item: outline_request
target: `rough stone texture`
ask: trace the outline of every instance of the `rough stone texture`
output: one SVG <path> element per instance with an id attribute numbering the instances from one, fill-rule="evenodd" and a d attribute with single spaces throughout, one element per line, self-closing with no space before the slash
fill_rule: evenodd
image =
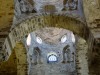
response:
<path id="1" fill-rule="evenodd" d="M 100 5 L 98 1 L 99 0 L 84 0 L 83 2 L 85 17 L 86 15 L 86 19 L 88 23 L 88 26 L 91 27 L 91 23 L 95 21 L 96 19 L 100 19 L 100 15 L 99 10 L 100 12 L 100 7 L 97 5 Z"/>
<path id="2" fill-rule="evenodd" d="M 12 51 L 12 52 L 11 56 L 10 56 L 8 61 L 3 62 L 1 63 L 0 61 L 0 75 L 17 75 L 17 64 L 15 51 Z"/>
<path id="3" fill-rule="evenodd" d="M 19 23 L 14 27 L 9 35 L 9 37 L 11 44 L 12 48 L 14 48 L 17 42 L 18 41 L 22 40 L 26 35 L 29 35 L 27 34 L 35 30 L 45 27 L 57 27 L 62 28 L 66 29 L 64 28 L 71 30 L 75 33 L 81 36 L 87 40 L 88 41 L 93 39 L 89 39 L 90 37 L 91 36 L 86 36 L 88 35 L 84 33 L 89 33 L 88 31 L 86 32 L 82 32 L 82 30 L 86 31 L 88 29 L 84 27 L 86 26 L 85 25 L 82 20 L 81 22 L 81 19 L 74 19 L 74 15 L 67 15 L 66 13 L 64 17 L 64 15 L 54 14 L 50 15 L 52 14 L 45 14 L 47 13 L 41 15 L 40 13 L 37 17 L 37 15 L 32 17 L 27 18 L 27 19 L 22 21 Z M 6 45 L 7 47 L 7 44 Z"/>
<path id="4" fill-rule="evenodd" d="M 4 31 L 7 32 L 7 28 L 9 28 L 12 25 L 13 15 L 14 15 L 14 3 L 13 0 L 7 0 L 6 2 L 5 0 L 0 0 L 0 31 Z M 9 29 L 8 30 L 9 30 Z"/>
<path id="5" fill-rule="evenodd" d="M 77 38 L 78 40 L 76 44 L 77 46 L 76 47 L 76 51 L 77 61 L 76 59 L 77 63 L 76 61 L 77 67 L 78 70 L 76 71 L 78 71 L 78 75 L 89 75 L 88 61 L 88 55 L 87 57 L 88 51 L 88 46 L 85 40 L 79 37 Z"/>
<path id="6" fill-rule="evenodd" d="M 31 37 L 31 44 L 28 48 L 30 49 L 26 52 L 29 53 L 29 59 L 32 60 L 27 62 L 31 63 L 28 65 L 30 65 L 28 71 L 29 69 L 29 75 L 36 75 L 34 74 L 39 75 L 66 75 L 66 74 L 70 75 L 74 74 L 72 75 L 76 75 L 76 71 L 75 58 L 76 60 L 75 55 L 75 48 L 74 44 L 75 45 L 73 41 L 72 43 L 72 35 L 71 37 L 72 32 L 68 30 L 56 28 L 44 28 L 38 31 L 35 31 L 35 34 L 34 32 L 30 33 Z M 53 63 L 51 61 L 51 64 L 48 60 L 48 57 L 46 56 L 52 52 L 53 52 L 57 54 L 57 60 L 58 58 L 57 62 Z M 36 41 L 36 36 L 41 37 L 41 38 L 43 42 L 42 44 L 38 44 Z M 65 34 L 67 37 L 67 41 L 66 41 L 63 43 L 62 44 L 60 38 L 64 36 Z M 42 31 L 42 35 L 41 33 Z M 60 32 L 62 33 L 59 33 Z M 36 48 L 38 49 L 35 49 Z"/>
<path id="7" fill-rule="evenodd" d="M 27 75 L 27 63 L 26 54 L 26 50 L 23 44 L 21 43 L 17 43 L 12 52 L 12 53 L 7 61 L 2 62 L 2 64 L 0 61 L 0 75 Z"/>
<path id="8" fill-rule="evenodd" d="M 34 14 L 34 15 L 30 17 L 30 16 L 25 19 L 20 21 L 20 22 L 15 25 L 17 26 L 14 26 L 14 27 L 11 32 L 12 32 L 14 37 L 19 39 L 17 40 L 20 40 L 22 36 L 32 31 L 43 28 L 44 27 L 56 27 L 60 28 L 61 27 L 62 28 L 71 30 L 77 34 L 85 38 L 86 39 L 88 39 L 89 36 L 86 34 L 85 35 L 86 32 L 85 31 L 89 28 L 84 28 L 87 26 L 83 23 L 84 21 L 83 20 L 79 18 L 75 19 L 75 18 L 78 16 L 67 13 L 61 14 L 60 13 L 50 14 L 46 13 L 48 14 L 44 13 L 46 14 Z M 20 32 L 23 32 L 21 34 L 23 35 L 19 35 Z M 88 33 L 89 33 L 88 29 L 87 32 Z"/>
<path id="9" fill-rule="evenodd" d="M 30 4 L 28 0 L 14 0 L 15 6 L 14 15 L 15 13 L 14 17 L 13 22 L 14 23 L 23 17 L 27 16 L 28 14 L 32 12 L 33 9 L 31 4 Z"/>
<path id="10" fill-rule="evenodd" d="M 100 12 L 99 14 L 100 10 L 100 1 L 98 0 L 84 0 L 83 3 L 85 16 L 86 18 L 87 24 L 95 38 L 100 38 Z"/>
<path id="11" fill-rule="evenodd" d="M 17 62 L 17 75 L 27 75 L 27 61 L 26 50 L 23 44 L 19 42 L 20 43 L 16 43 L 16 45 L 14 49 L 16 54 Z"/>
<path id="12" fill-rule="evenodd" d="M 2 45 L 5 43 L 3 42 L 7 36 L 9 32 L 9 30 L 11 26 L 13 21 L 14 9 L 14 4 L 13 0 L 9 0 L 5 1 L 6 0 L 0 0 L 0 48 L 2 48 Z"/>
<path id="13" fill-rule="evenodd" d="M 75 4 L 78 4 L 79 6 L 78 11 L 80 11 L 81 9 L 81 13 L 79 12 L 73 12 L 72 10 L 74 8 L 72 4 L 72 7 L 70 6 L 66 7 L 67 5 L 65 0 L 64 2 L 64 9 L 61 10 L 63 11 L 70 10 L 66 12 L 52 13 L 52 15 L 47 13 L 43 14 L 37 14 L 37 13 L 33 15 L 34 14 L 29 15 L 30 12 L 34 13 L 38 11 L 34 10 L 33 11 L 34 4 L 32 0 L 24 0 L 19 3 L 18 4 L 18 0 L 15 1 L 17 1 L 17 5 L 16 5 L 15 9 L 18 9 L 19 12 L 15 13 L 17 16 L 18 17 L 14 17 L 14 23 L 15 23 L 12 27 L 10 34 L 8 35 L 8 32 L 10 28 L 8 25 L 11 21 L 12 23 L 12 15 L 14 13 L 12 13 L 13 9 L 12 4 L 13 6 L 13 0 L 12 2 L 8 1 L 7 0 L 5 5 L 4 1 L 0 1 L 0 6 L 2 5 L 2 7 L 0 7 L 0 14 L 1 14 L 0 19 L 1 26 L 0 31 L 0 49 L 3 49 L 0 54 L 2 60 L 7 60 L 9 57 L 11 53 L 11 50 L 15 47 L 16 43 L 16 42 L 21 40 L 29 33 L 37 29 L 45 27 L 56 27 L 63 28 L 71 30 L 75 33 L 82 37 L 87 41 L 88 45 L 88 62 L 89 62 L 92 60 L 96 61 L 96 58 L 99 63 L 100 43 L 100 12 L 99 14 L 100 8 L 100 1 L 98 0 L 83 0 L 83 8 L 82 10 L 82 6 L 82 2 L 79 2 L 82 0 L 78 0 L 78 3 L 77 2 L 73 5 L 75 6 L 76 6 Z M 91 63 L 88 64 L 91 66 L 95 72 L 94 75 L 98 75 L 100 74 L 99 69 L 100 68 L 98 62 L 97 64 L 98 70 L 97 69 L 93 68 L 95 67 L 89 64 Z M 82 20 L 84 19 L 83 9 L 85 10 L 84 11 L 86 19 L 86 22 Z M 46 6 L 45 9 L 46 10 L 51 9 L 50 6 Z M 73 3 L 73 0 L 68 0 L 67 2 L 72 2 L 68 4 L 71 4 Z M 7 10 L 9 9 L 6 7 L 10 7 L 12 11 Z M 18 22 L 15 22 L 17 18 Z M 8 4 L 12 5 L 10 6 L 8 6 Z M 21 11 L 19 10 L 20 8 L 22 9 Z M 4 39 L 8 36 L 8 38 L 6 39 Z M 3 47 L 2 46 L 1 48 L 2 44 L 4 44 Z M 11 15 L 11 16 L 7 17 L 9 15 Z M 45 3 L 44 1 L 43 6 Z M 69 7 L 71 7 L 71 9 L 70 8 L 69 10 Z M 83 16 L 78 15 L 80 14 Z M 79 18 L 83 17 L 82 18 L 82 19 Z M 21 20 L 22 18 L 24 20 Z M 20 70 L 17 71 L 20 72 Z M 10 12 L 9 14 L 8 11 Z M 5 13 L 8 13 L 8 15 L 7 14 Z M 87 26 L 86 24 L 87 21 Z M 49 4 L 51 4 L 50 2 Z M 21 6 L 22 4 L 22 8 Z M 77 10 L 76 8 L 75 10 Z M 76 13 L 74 14 L 72 13 Z M 19 19 L 20 17 L 21 19 Z M 77 0 L 74 0 L 75 1 Z M 6 14 L 6 17 L 5 16 Z M 28 16 L 30 17 L 27 17 Z M 5 43 L 4 41 L 5 40 Z M 79 53 L 80 55 L 80 52 Z"/>
<path id="14" fill-rule="evenodd" d="M 66 33 L 68 37 L 67 38 L 68 40 L 66 41 L 71 41 L 71 37 L 72 38 L 70 35 L 72 34 L 74 34 L 70 31 L 65 29 L 59 28 L 50 27 L 48 28 L 47 27 L 34 31 L 36 33 L 34 34 L 42 38 L 43 42 L 44 40 L 46 44 L 47 43 L 56 44 L 61 43 L 61 39 L 60 38 L 64 36 Z M 69 36 L 70 36 L 70 39 L 69 38 Z"/>
<path id="15" fill-rule="evenodd" d="M 95 68 L 95 69 L 91 69 L 93 70 L 94 70 L 93 75 L 99 75 L 100 74 L 99 70 L 100 71 L 100 67 L 99 66 L 100 64 L 97 64 L 100 62 L 99 58 L 100 59 L 99 53 L 100 49 L 100 12 L 99 14 L 100 10 L 100 0 L 84 0 L 83 3 L 84 7 L 84 11 L 86 18 L 87 24 L 90 30 L 93 35 L 94 39 L 95 37 L 95 43 L 91 46 L 95 46 L 94 47 L 91 52 L 92 52 L 91 55 L 91 60 L 93 60 L 90 68 L 90 70 L 92 66 L 93 68 L 94 66 L 95 65 L 95 67 L 96 67 L 98 68 L 98 70 Z M 95 61 L 96 62 L 98 63 L 95 63 L 94 63 Z M 93 63 L 94 64 L 93 66 Z"/>
<path id="16" fill-rule="evenodd" d="M 93 75 L 100 75 L 100 39 L 97 39 L 94 45 L 94 48 L 92 52 L 92 58 L 91 56 L 92 60 L 92 64 L 91 62 L 89 69 L 90 67 L 90 74 Z"/>
<path id="17" fill-rule="evenodd" d="M 38 0 L 33 0 L 34 2 L 34 7 L 37 12 L 48 12 L 44 9 L 46 5 L 53 5 L 55 9 L 55 11 L 61 11 L 62 10 L 64 6 L 63 5 L 63 0 L 40 0 L 42 1 Z M 51 11 L 53 10 L 54 11 L 52 8 Z"/>
<path id="18" fill-rule="evenodd" d="M 22 0 L 18 1 L 20 0 L 15 0 L 15 13 L 14 11 L 15 15 L 14 17 L 13 24 L 14 24 L 21 19 L 25 18 L 26 17 L 30 15 L 28 14 L 35 13 L 46 13 L 44 12 L 48 13 L 61 12 L 62 11 L 71 13 L 75 14 L 74 13 L 78 15 L 79 15 L 79 16 L 84 18 L 83 12 L 82 9 L 82 4 L 81 6 L 82 2 L 81 0 L 77 1 L 79 0 L 69 0 L 65 1 L 63 0 L 59 0 L 53 1 L 55 0 L 48 1 L 50 0 L 46 1 L 48 0 L 44 1 L 46 0 L 40 0 L 42 1 L 38 0 Z"/>

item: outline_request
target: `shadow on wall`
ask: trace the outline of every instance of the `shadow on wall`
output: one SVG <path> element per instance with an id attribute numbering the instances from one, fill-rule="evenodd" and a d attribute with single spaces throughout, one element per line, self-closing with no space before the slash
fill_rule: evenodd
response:
<path id="1" fill-rule="evenodd" d="M 0 75 L 17 75 L 17 66 L 16 57 L 14 49 L 8 61 L 0 63 Z"/>

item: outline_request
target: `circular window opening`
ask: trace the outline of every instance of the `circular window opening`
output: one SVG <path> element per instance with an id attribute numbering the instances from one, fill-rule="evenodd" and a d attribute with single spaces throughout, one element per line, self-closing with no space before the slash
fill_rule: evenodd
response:
<path id="1" fill-rule="evenodd" d="M 61 43 L 65 43 L 67 40 L 67 35 L 64 35 L 61 39 Z"/>
<path id="2" fill-rule="evenodd" d="M 36 39 L 37 43 L 42 44 L 42 39 L 41 38 L 37 36 Z"/>

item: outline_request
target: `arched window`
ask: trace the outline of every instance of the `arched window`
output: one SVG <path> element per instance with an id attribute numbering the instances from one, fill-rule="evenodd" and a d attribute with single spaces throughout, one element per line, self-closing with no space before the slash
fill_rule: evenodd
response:
<path id="1" fill-rule="evenodd" d="M 27 46 L 30 46 L 31 44 L 31 35 L 29 34 L 26 41 Z"/>
<path id="2" fill-rule="evenodd" d="M 35 65 L 38 64 L 42 63 L 41 62 L 41 53 L 39 48 L 37 47 L 35 47 L 33 53 L 34 51 L 33 56 L 33 61 Z"/>

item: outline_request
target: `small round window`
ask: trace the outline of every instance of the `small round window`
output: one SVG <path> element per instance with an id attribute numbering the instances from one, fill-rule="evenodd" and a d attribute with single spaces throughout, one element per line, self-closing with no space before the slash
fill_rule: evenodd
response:
<path id="1" fill-rule="evenodd" d="M 64 35 L 61 39 L 61 43 L 65 43 L 67 40 L 67 35 Z"/>
<path id="2" fill-rule="evenodd" d="M 29 34 L 26 41 L 26 43 L 29 47 L 31 44 L 31 35 Z"/>
<path id="3" fill-rule="evenodd" d="M 42 44 L 42 39 L 41 38 L 37 36 L 36 39 L 37 43 Z"/>

